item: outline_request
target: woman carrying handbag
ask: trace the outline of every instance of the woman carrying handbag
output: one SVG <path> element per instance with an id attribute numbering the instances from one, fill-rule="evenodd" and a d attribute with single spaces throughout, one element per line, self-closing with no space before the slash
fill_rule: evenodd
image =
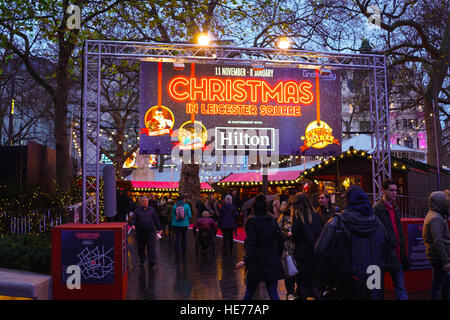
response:
<path id="1" fill-rule="evenodd" d="M 283 266 L 285 277 L 285 286 L 287 291 L 286 300 L 295 300 L 295 284 L 297 280 L 298 269 L 293 258 L 295 244 L 292 237 L 292 216 L 290 212 L 289 208 L 286 202 L 282 202 L 280 209 L 280 216 L 278 220 L 278 223 L 283 235 L 283 254 L 282 258 Z"/>

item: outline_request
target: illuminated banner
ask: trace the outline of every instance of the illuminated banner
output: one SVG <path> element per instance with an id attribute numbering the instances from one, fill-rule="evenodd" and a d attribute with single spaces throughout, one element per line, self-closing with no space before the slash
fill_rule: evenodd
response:
<path id="1" fill-rule="evenodd" d="M 140 154 L 170 154 L 173 148 L 184 150 L 201 149 L 260 151 L 277 151 L 281 155 L 337 155 L 341 153 L 341 107 L 339 74 L 334 71 L 326 75 L 320 75 L 316 70 L 288 68 L 274 68 L 254 69 L 250 66 L 215 65 L 211 64 L 184 64 L 184 68 L 170 63 L 142 61 L 140 77 Z"/>

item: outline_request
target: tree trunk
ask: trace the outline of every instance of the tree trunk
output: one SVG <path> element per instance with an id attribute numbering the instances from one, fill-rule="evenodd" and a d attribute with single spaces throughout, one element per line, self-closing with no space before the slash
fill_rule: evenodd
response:
<path id="1" fill-rule="evenodd" d="M 188 164 L 182 163 L 181 173 L 180 177 L 179 188 L 179 194 L 184 196 L 185 200 L 191 207 L 193 217 L 198 217 L 198 215 L 195 204 L 200 197 L 200 189 L 199 168 L 199 164 Z"/>
<path id="2" fill-rule="evenodd" d="M 434 68 L 430 73 L 430 78 L 424 98 L 424 114 L 427 138 L 427 164 L 434 166 L 438 166 L 438 153 L 440 160 L 443 156 L 442 139 L 442 129 L 439 117 L 439 107 L 437 98 L 444 79 L 446 74 L 446 70 L 444 66 L 443 70 Z M 439 160 L 439 165 L 443 165 L 442 164 Z M 432 104 L 434 100 L 435 105 Z M 442 64 L 441 62 L 436 65 Z"/>
<path id="3" fill-rule="evenodd" d="M 55 110 L 54 117 L 54 132 L 56 144 L 56 181 L 59 187 L 66 191 L 69 190 L 73 174 L 71 164 L 71 158 L 69 153 L 68 132 L 67 128 L 68 96 L 70 88 L 70 84 L 68 68 L 69 68 L 70 49 L 63 45 L 60 45 L 60 50 L 58 54 L 58 62 L 56 76 L 56 83 L 57 87 L 53 97 Z"/>

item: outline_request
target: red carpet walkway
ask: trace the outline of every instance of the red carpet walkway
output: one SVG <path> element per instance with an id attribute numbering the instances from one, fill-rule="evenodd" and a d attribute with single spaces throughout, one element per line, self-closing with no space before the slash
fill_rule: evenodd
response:
<path id="1" fill-rule="evenodd" d="M 241 243 L 243 243 L 246 237 L 246 235 L 243 227 L 238 227 L 237 229 L 237 233 L 233 235 L 234 242 L 235 241 Z M 215 236 L 221 237 L 223 236 L 220 228 L 218 228 L 217 235 Z M 192 229 L 193 225 L 192 223 L 189 227 L 189 229 Z"/>

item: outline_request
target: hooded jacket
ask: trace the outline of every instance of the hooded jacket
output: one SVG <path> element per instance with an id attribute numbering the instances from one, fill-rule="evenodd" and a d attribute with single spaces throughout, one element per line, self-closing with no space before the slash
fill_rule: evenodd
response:
<path id="1" fill-rule="evenodd" d="M 450 262 L 450 236 L 448 224 L 450 192 L 447 190 L 446 192 L 440 191 L 431 193 L 429 197 L 429 210 L 425 219 L 422 232 L 424 243 L 426 247 L 426 253 L 427 257 L 430 262 L 444 265 Z"/>
<path id="2" fill-rule="evenodd" d="M 351 248 L 348 248 L 351 252 L 352 275 L 359 279 L 364 279 L 366 276 L 367 267 L 371 265 L 378 265 L 382 271 L 386 267 L 387 245 L 385 233 L 383 225 L 379 219 L 373 214 L 371 205 L 366 194 L 360 187 L 352 186 L 347 192 L 347 205 L 344 211 L 333 218 L 326 224 L 315 247 L 315 254 L 319 257 L 333 239 L 337 227 L 338 219 L 342 221 L 349 232 L 349 241 Z"/>
<path id="3" fill-rule="evenodd" d="M 385 269 L 388 250 L 387 249 L 387 239 L 384 226 L 378 218 L 373 213 L 372 207 L 366 194 L 360 187 L 350 187 L 354 190 L 350 190 L 347 199 L 347 205 L 341 217 L 345 225 L 351 233 L 352 253 L 352 266 L 354 274 L 361 276 L 366 273 L 367 266 L 372 265 L 378 265 L 382 270 Z"/>

